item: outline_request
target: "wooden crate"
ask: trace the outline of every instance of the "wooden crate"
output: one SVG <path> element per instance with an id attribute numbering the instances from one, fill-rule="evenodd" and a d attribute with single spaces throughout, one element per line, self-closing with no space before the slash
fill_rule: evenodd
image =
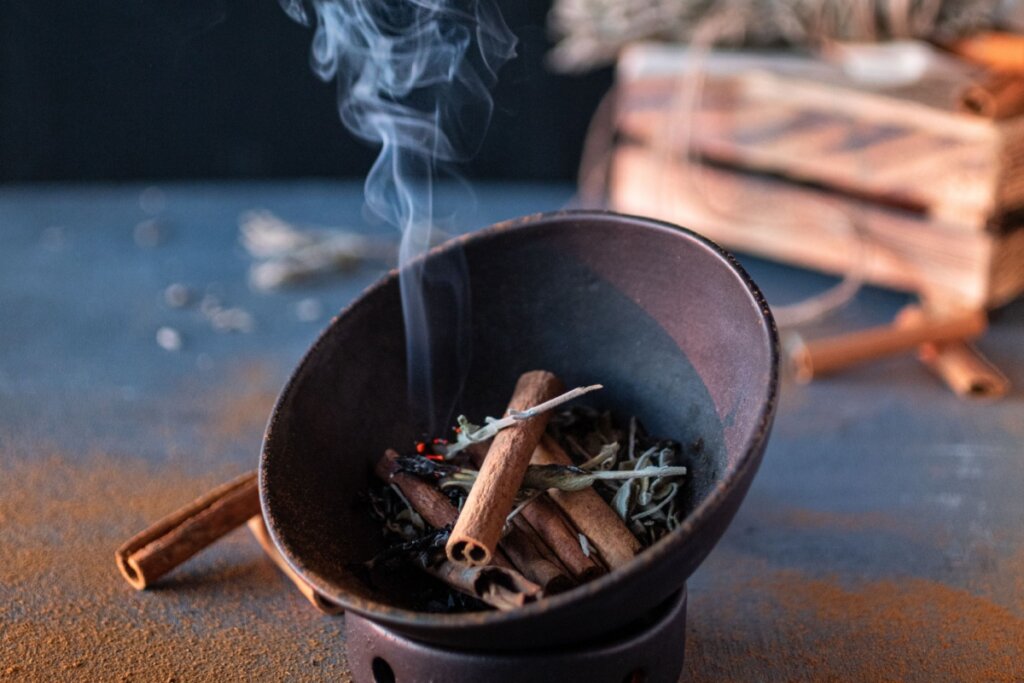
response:
<path id="1" fill-rule="evenodd" d="M 1004 215 L 1024 208 L 1024 117 L 996 121 L 955 111 L 957 94 L 978 77 L 978 68 L 966 67 L 930 74 L 912 86 L 872 89 L 851 82 L 839 68 L 816 60 L 763 56 L 740 61 L 715 57 L 699 108 L 692 113 L 689 143 L 693 151 L 706 159 L 819 185 L 860 198 L 919 211 L 935 219 L 981 230 L 1001 230 Z M 677 104 L 688 71 L 681 48 L 640 45 L 623 55 L 619 70 L 618 129 L 631 140 L 655 147 L 667 146 L 680 153 L 684 137 L 678 133 L 685 113 Z M 672 50 L 676 57 L 676 73 L 671 72 Z"/>
<path id="2" fill-rule="evenodd" d="M 899 89 L 858 89 L 843 81 L 834 66 L 806 58 L 717 53 L 705 64 L 707 75 L 699 105 L 690 114 L 688 138 L 680 125 L 682 84 L 690 77 L 680 48 L 642 45 L 628 50 L 619 64 L 617 128 L 623 141 L 614 156 L 609 189 L 612 209 L 671 220 L 701 231 L 730 248 L 829 272 L 842 273 L 863 266 L 867 281 L 973 306 L 996 306 L 1024 291 L 1024 230 L 1019 219 L 1024 208 L 1024 117 L 995 121 L 954 111 L 954 94 L 977 73 L 971 68 L 956 69 Z M 686 149 L 694 152 L 699 164 L 687 160 Z"/>

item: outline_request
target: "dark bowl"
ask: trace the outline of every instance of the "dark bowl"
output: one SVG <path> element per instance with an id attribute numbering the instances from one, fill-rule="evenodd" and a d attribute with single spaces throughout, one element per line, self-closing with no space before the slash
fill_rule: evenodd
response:
<path id="1" fill-rule="evenodd" d="M 776 407 L 779 343 L 771 314 L 759 290 L 733 258 L 711 242 L 687 230 L 653 220 L 600 212 L 559 212 L 498 224 L 432 250 L 427 263 L 465 263 L 470 277 L 472 352 L 461 405 L 472 419 L 502 413 L 517 377 L 524 371 L 543 368 L 557 373 L 568 387 L 601 382 L 606 388 L 588 400 L 621 416 L 638 415 L 650 433 L 688 443 L 703 438 L 704 452 L 693 461 L 684 496 L 689 514 L 682 525 L 624 567 L 574 589 L 515 611 L 440 614 L 411 610 L 391 593 L 370 587 L 355 567 L 381 549 L 380 529 L 369 518 L 361 496 L 372 480 L 372 465 L 388 447 L 408 448 L 418 436 L 409 414 L 401 303 L 396 272 L 379 281 L 336 317 L 305 356 L 279 398 L 267 428 L 260 465 L 260 493 L 264 515 L 274 542 L 298 573 L 331 600 L 413 638 L 453 647 L 499 649 L 552 646 L 599 636 L 641 617 L 677 591 L 721 537 L 748 489 L 764 451 Z"/>

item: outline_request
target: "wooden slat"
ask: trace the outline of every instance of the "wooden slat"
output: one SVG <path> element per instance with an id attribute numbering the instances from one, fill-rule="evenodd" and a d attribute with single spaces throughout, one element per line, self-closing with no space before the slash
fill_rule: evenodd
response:
<path id="1" fill-rule="evenodd" d="M 1022 241 L 1023 229 L 1004 237 L 965 229 L 902 210 L 884 207 L 763 176 L 735 172 L 701 165 L 695 174 L 679 163 L 665 162 L 666 156 L 638 146 L 625 146 L 616 151 L 611 175 L 610 204 L 614 210 L 655 217 L 685 225 L 705 234 L 729 248 L 827 272 L 844 273 L 862 264 L 869 282 L 975 306 L 994 305 L 1005 301 L 1024 290 L 1024 274 L 1015 275 L 1013 266 L 1000 265 L 997 283 L 993 265 L 994 254 L 1006 243 Z M 854 217 L 861 235 L 855 235 L 843 217 Z"/>

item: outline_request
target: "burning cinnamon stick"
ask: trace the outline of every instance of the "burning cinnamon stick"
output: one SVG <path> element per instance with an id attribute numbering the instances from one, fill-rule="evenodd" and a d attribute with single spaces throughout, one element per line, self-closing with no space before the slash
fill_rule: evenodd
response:
<path id="1" fill-rule="evenodd" d="M 252 534 L 267 555 L 287 578 L 294 584 L 305 598 L 322 613 L 329 615 L 335 615 L 343 613 L 343 608 L 324 597 L 300 577 L 282 557 L 271 540 L 262 515 L 258 515 L 248 519 L 247 526 Z"/>
<path id="2" fill-rule="evenodd" d="M 453 588 L 477 598 L 499 609 L 509 609 L 537 600 L 551 580 L 547 566 L 534 562 L 536 552 L 525 543 L 514 538 L 518 545 L 506 553 L 501 549 L 495 552 L 492 565 L 470 568 L 447 561 L 426 570 L 444 581 Z M 375 466 L 375 473 L 382 481 L 395 484 L 420 516 L 431 526 L 439 529 L 453 524 L 459 515 L 458 511 L 441 491 L 415 476 L 399 471 L 397 467 L 398 454 L 390 448 Z"/>
<path id="3" fill-rule="evenodd" d="M 921 345 L 918 349 L 918 359 L 943 380 L 952 391 L 962 397 L 995 399 L 1006 395 L 1009 390 L 1009 380 L 972 345 L 966 342 L 952 342 L 938 343 L 930 342 Z M 907 306 L 899 313 L 896 319 L 898 325 L 912 324 L 926 315 L 925 311 L 916 306 Z"/>
<path id="4" fill-rule="evenodd" d="M 630 532 L 621 519 L 597 492 L 590 488 L 572 492 L 568 492 L 551 489 L 548 493 L 553 502 L 562 510 L 571 522 L 588 540 L 591 546 L 595 548 L 609 568 L 614 569 L 628 563 L 642 547 L 638 539 Z M 550 436 L 545 436 L 532 454 L 531 464 L 540 465 L 556 464 L 566 466 L 573 464 L 570 458 Z"/>
<path id="5" fill-rule="evenodd" d="M 547 412 L 503 429 L 496 435 L 477 480 L 474 484 L 447 543 L 446 551 L 450 560 L 469 565 L 488 564 L 497 547 L 506 519 L 512 507 L 533 451 L 542 436 L 548 420 Z M 558 395 L 562 388 L 561 382 L 551 373 L 544 371 L 531 371 L 519 377 L 507 411 L 524 411 Z"/>
<path id="6" fill-rule="evenodd" d="M 922 344 L 960 341 L 973 339 L 981 335 L 987 327 L 987 320 L 984 311 L 974 310 L 939 317 L 916 320 L 903 325 L 891 324 L 825 339 L 808 342 L 794 352 L 792 359 L 798 381 L 805 382 L 820 376 L 838 371 L 859 363 L 913 350 Z"/>
<path id="7" fill-rule="evenodd" d="M 251 472 L 221 486 L 161 520 L 124 543 L 115 553 L 115 561 L 124 578 L 135 588 L 141 590 L 149 587 L 167 573 L 201 550 L 261 512 L 255 471 Z"/>

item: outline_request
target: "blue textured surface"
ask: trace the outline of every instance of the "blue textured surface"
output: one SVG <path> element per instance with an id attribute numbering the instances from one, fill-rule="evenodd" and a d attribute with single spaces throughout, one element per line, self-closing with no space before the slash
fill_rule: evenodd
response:
<path id="1" fill-rule="evenodd" d="M 910 357 L 891 358 L 806 387 L 785 382 L 776 428 L 760 473 L 734 525 L 691 583 L 687 673 L 693 679 L 767 680 L 892 678 L 930 680 L 978 677 L 984 657 L 994 677 L 1024 678 L 1016 653 L 1024 646 L 1024 535 L 1024 305 L 1018 302 L 997 313 L 981 347 L 1016 386 L 1010 397 L 994 405 L 959 401 Z M 267 295 L 250 291 L 245 279 L 249 260 L 236 242 L 239 213 L 267 207 L 287 220 L 385 233 L 389 228 L 368 225 L 361 215 L 361 188 L 354 184 L 296 183 L 163 186 L 165 242 L 143 249 L 133 241 L 133 226 L 148 217 L 139 206 L 141 187 L 0 188 L 0 498 L 45 518 L 53 496 L 67 497 L 66 515 L 90 517 L 97 552 L 105 556 L 142 522 L 138 507 L 121 510 L 111 501 L 109 523 L 93 511 L 96 486 L 84 484 L 99 452 L 169 482 L 183 471 L 204 481 L 254 466 L 269 400 L 328 318 L 381 273 L 373 269 Z M 188 642 L 194 657 L 184 664 L 168 656 L 157 679 L 177 674 L 209 676 L 230 653 L 201 638 L 212 622 L 258 629 L 265 617 L 279 633 L 251 669 L 270 677 L 285 663 L 296 679 L 336 678 L 345 668 L 337 623 L 314 615 L 269 569 L 243 573 L 236 579 L 255 591 L 244 618 L 224 582 L 228 565 L 262 560 L 241 538 L 211 550 L 182 570 L 176 589 L 135 596 L 111 569 L 79 579 L 55 559 L 46 579 L 67 601 L 87 593 L 96 626 L 123 618 L 133 628 L 168 627 L 166 638 Z M 62 612 L 38 609 L 39 583 L 27 577 L 0 585 L 0 674 L 74 679 L 75 672 L 31 660 L 10 639 L 36 636 L 43 642 L 61 629 Z M 490 186 L 479 189 L 479 205 L 467 226 L 560 207 L 572 192 L 565 186 Z M 175 281 L 216 294 L 225 306 L 241 306 L 255 315 L 255 330 L 247 334 L 217 334 L 196 308 L 172 309 L 163 300 L 163 289 Z M 823 276 L 746 258 L 744 262 L 773 304 L 795 300 L 829 283 Z M 869 288 L 849 309 L 810 332 L 821 333 L 888 321 L 905 301 L 904 296 Z M 0 544 L 17 553 L 42 552 L 61 541 L 15 510 L 0 508 Z M 13 491 L 36 458 L 57 452 L 75 477 L 52 486 L 37 478 L 32 495 Z M 317 322 L 299 322 L 293 307 L 308 296 L 321 300 L 326 316 Z M 185 339 L 181 352 L 166 352 L 154 342 L 157 328 L 176 327 Z M 59 641 L 54 659 L 99 656 L 71 637 Z M 978 635 L 948 620 L 953 613 L 974 614 Z M 194 624 L 188 620 L 195 596 L 213 614 Z M 147 608 L 119 617 L 134 600 Z"/>

